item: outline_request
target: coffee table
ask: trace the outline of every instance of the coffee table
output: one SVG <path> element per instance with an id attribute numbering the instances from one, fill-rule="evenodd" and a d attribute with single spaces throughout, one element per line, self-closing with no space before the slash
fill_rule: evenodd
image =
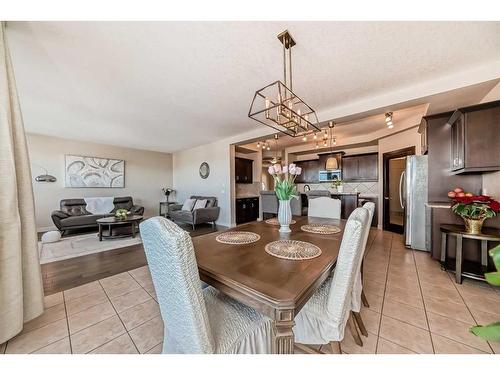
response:
<path id="1" fill-rule="evenodd" d="M 143 218 L 143 216 L 137 215 L 127 216 L 125 219 L 119 219 L 113 216 L 103 218 L 96 220 L 99 228 L 99 241 L 102 241 L 103 238 L 115 238 L 130 237 L 130 236 L 134 238 L 138 229 L 139 223 Z M 123 227 L 126 226 L 131 226 L 131 233 L 117 233 L 113 234 L 113 228 L 119 227 Z M 108 234 L 103 236 L 103 227 L 108 226 Z"/>

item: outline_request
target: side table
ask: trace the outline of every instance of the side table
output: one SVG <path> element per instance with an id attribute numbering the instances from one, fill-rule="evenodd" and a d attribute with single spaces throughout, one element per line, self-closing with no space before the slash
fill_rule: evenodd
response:
<path id="1" fill-rule="evenodd" d="M 172 202 L 160 201 L 159 204 L 159 216 L 164 216 L 165 218 L 169 218 L 170 208 L 171 205 L 174 205 L 178 203 L 176 202 Z"/>
<path id="2" fill-rule="evenodd" d="M 472 234 L 465 231 L 465 226 L 459 225 L 446 224 L 440 226 L 441 234 L 441 262 L 443 265 L 446 261 L 447 245 L 447 236 L 450 235 L 456 237 L 456 258 L 455 275 L 456 283 L 462 284 L 462 244 L 464 238 L 481 241 L 481 264 L 485 272 L 488 264 L 488 241 L 500 241 L 500 230 L 494 228 L 482 227 L 482 234 Z"/>

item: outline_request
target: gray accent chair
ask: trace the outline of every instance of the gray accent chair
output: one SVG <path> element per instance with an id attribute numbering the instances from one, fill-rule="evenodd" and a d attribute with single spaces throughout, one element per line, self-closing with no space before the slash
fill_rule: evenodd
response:
<path id="1" fill-rule="evenodd" d="M 113 202 L 115 206 L 111 213 L 106 215 L 94 215 L 86 210 L 86 203 L 84 199 L 64 199 L 60 201 L 60 210 L 56 210 L 52 212 L 51 217 L 55 225 L 62 234 L 63 235 L 68 230 L 97 227 L 97 220 L 107 216 L 113 216 L 117 209 L 125 209 L 129 211 L 134 215 L 143 215 L 144 211 L 144 207 L 133 204 L 133 198 L 129 196 L 125 197 L 115 197 Z"/>
<path id="2" fill-rule="evenodd" d="M 145 252 L 164 325 L 163 354 L 212 354 L 270 354 L 272 349 L 273 324 L 270 319 L 253 309 L 231 298 L 212 287 L 202 288 L 192 240 L 188 232 L 163 217 L 153 217 L 141 223 L 140 228 Z"/>
<path id="3" fill-rule="evenodd" d="M 184 223 L 191 224 L 194 230 L 196 225 L 211 222 L 214 227 L 215 223 L 219 216 L 220 212 L 220 207 L 218 207 L 218 202 L 216 197 L 210 196 L 196 196 L 194 195 L 189 198 L 198 200 L 203 199 L 207 199 L 207 204 L 205 208 L 201 208 L 190 211 L 186 211 L 182 210 L 182 205 L 180 204 L 171 205 L 170 209 L 169 216 L 171 220 L 177 223 Z"/>
<path id="4" fill-rule="evenodd" d="M 278 210 L 279 206 L 278 199 L 274 191 L 260 191 L 261 199 L 261 204 L 263 216 L 266 214 L 274 216 L 278 214 Z M 292 199 L 290 203 L 292 214 L 294 216 L 302 216 L 302 198 L 300 193 L 298 199 Z"/>

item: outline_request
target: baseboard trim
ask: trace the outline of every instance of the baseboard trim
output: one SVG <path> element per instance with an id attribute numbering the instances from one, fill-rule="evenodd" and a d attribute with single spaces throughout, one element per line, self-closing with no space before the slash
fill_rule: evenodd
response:
<path id="1" fill-rule="evenodd" d="M 41 227 L 37 228 L 37 232 L 41 232 L 56 231 L 58 230 L 57 227 L 53 226 L 49 227 Z"/>

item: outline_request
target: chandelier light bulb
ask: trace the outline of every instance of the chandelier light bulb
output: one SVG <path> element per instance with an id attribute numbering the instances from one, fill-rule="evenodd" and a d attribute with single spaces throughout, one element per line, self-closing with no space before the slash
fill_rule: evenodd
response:
<path id="1" fill-rule="evenodd" d="M 261 144 L 260 146 L 260 142 L 257 143 L 257 148 L 260 148 Z"/>
<path id="2" fill-rule="evenodd" d="M 302 139 L 304 142 L 307 141 L 307 137 L 305 134 Z"/>
<path id="3" fill-rule="evenodd" d="M 395 126 L 391 123 L 392 124 L 388 125 L 388 128 L 391 129 Z"/>
<path id="4" fill-rule="evenodd" d="M 316 141 L 316 146 L 315 146 L 317 150 L 319 147 L 319 145 Z"/>

